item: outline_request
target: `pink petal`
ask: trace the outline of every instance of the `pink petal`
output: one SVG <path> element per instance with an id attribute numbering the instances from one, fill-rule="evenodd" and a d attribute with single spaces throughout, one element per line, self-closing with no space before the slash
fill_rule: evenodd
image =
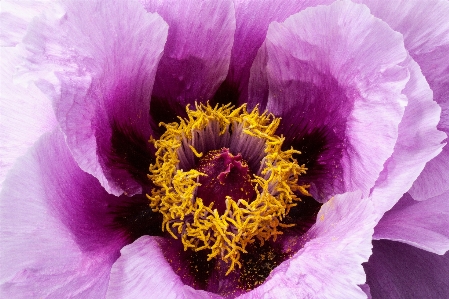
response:
<path id="1" fill-rule="evenodd" d="M 365 293 L 367 297 L 367 299 L 372 299 L 372 298 L 369 285 L 367 284 L 362 284 L 364 285 L 359 285 L 359 286 Z"/>
<path id="2" fill-rule="evenodd" d="M 440 195 L 449 190 L 449 147 L 447 144 L 443 149 L 441 153 L 436 157 L 427 163 L 417 180 L 413 184 L 409 191 L 408 191 L 413 198 L 420 201 Z"/>
<path id="3" fill-rule="evenodd" d="M 149 126 L 149 111 L 150 96 L 158 63 L 162 53 L 168 30 L 166 23 L 158 15 L 147 13 L 141 5 L 132 1 L 68 1 L 61 7 L 56 8 L 45 16 L 35 20 L 25 40 L 25 45 L 30 52 L 28 68 L 34 71 L 40 88 L 53 98 L 56 116 L 67 139 L 68 144 L 77 162 L 83 170 L 95 176 L 108 192 L 119 195 L 125 191 L 130 194 L 141 192 L 141 184 L 137 183 L 132 170 L 126 169 L 130 162 L 126 156 L 142 147 L 146 150 L 148 146 L 147 141 L 151 133 Z M 114 141 L 121 136 L 132 136 L 133 140 Z M 133 148 L 123 149 L 119 146 L 132 144 Z"/>
<path id="4" fill-rule="evenodd" d="M 373 253 L 368 262 L 364 265 L 371 294 L 375 298 L 389 298 L 393 299 L 406 298 L 423 298 L 442 299 L 449 298 L 449 253 L 441 256 L 408 245 L 386 240 L 373 242 Z"/>
<path id="5" fill-rule="evenodd" d="M 265 39 L 269 24 L 274 21 L 279 22 L 283 22 L 287 17 L 308 7 L 330 3 L 334 0 L 310 0 L 306 1 L 284 0 L 273 1 L 269 0 L 238 0 L 234 2 L 236 13 L 236 29 L 233 46 L 228 78 L 227 79 L 229 85 L 235 86 L 239 89 L 240 101 L 247 102 L 248 83 L 250 75 L 250 69 L 258 50 Z M 253 107 L 256 103 L 250 103 Z"/>
<path id="6" fill-rule="evenodd" d="M 177 121 L 177 115 L 185 115 L 185 105 L 197 102 L 205 102 L 210 100 L 219 86 L 224 80 L 228 71 L 235 28 L 235 19 L 234 6 L 231 1 L 215 1 L 211 0 L 196 2 L 141 0 L 148 12 L 159 13 L 170 26 L 163 56 L 158 67 L 152 96 L 151 109 L 152 116 L 156 119 L 156 124 L 160 121 Z M 168 113 L 173 119 L 162 119 Z"/>
<path id="7" fill-rule="evenodd" d="M 0 244 L 2 269 L 0 273 L 1 292 L 4 298 L 102 298 L 105 294 L 109 279 L 110 268 L 119 255 L 119 249 L 126 243 L 120 232 L 112 229 L 112 216 L 108 213 L 109 207 L 120 199 L 107 193 L 95 178 L 79 169 L 65 143 L 63 135 L 58 130 L 53 133 L 44 135 L 26 155 L 20 158 L 6 179 L 0 198 Z"/>
<path id="8" fill-rule="evenodd" d="M 412 58 L 418 63 L 432 90 L 434 99 L 442 107 L 441 118 L 438 128 L 449 134 L 449 60 L 448 56 L 449 48 L 449 24 L 446 19 L 449 14 L 449 2 L 445 0 L 413 1 L 396 0 L 389 1 L 362 0 L 365 4 L 369 6 L 372 13 L 386 22 L 395 30 L 403 34 L 405 46 Z M 416 181 L 410 192 L 416 200 L 422 200 L 439 195 L 449 189 L 449 176 L 444 174 L 449 172 L 447 148 L 438 158 L 430 161 Z"/>
<path id="9" fill-rule="evenodd" d="M 14 80 L 17 65 L 20 63 L 20 57 L 18 49 L 13 47 L 3 47 L 1 50 L 1 75 L 0 82 L 1 86 L 0 107 L 1 114 L 0 121 L 0 185 L 2 184 L 8 171 L 10 170 L 17 158 L 23 155 L 34 143 L 44 133 L 52 131 L 57 125 L 52 106 L 50 100 L 32 83 Z"/>
<path id="10" fill-rule="evenodd" d="M 121 251 L 121 255 L 112 267 L 109 287 L 107 294 L 107 298 L 187 298 L 219 298 L 221 297 L 202 291 L 196 290 L 182 283 L 178 275 L 174 273 L 171 267 L 165 258 L 162 252 L 163 249 L 158 242 L 159 237 L 143 236 L 130 245 L 124 247 Z"/>
<path id="11" fill-rule="evenodd" d="M 264 284 L 252 291 L 239 297 L 240 298 L 314 298 L 318 296 L 322 298 L 367 298 L 365 293 L 358 285 L 365 284 L 365 274 L 361 264 L 369 259 L 371 252 L 371 238 L 375 222 L 374 210 L 370 198 L 361 198 L 361 192 L 355 192 L 336 196 L 323 205 L 318 215 L 316 225 L 308 232 L 309 240 L 301 250 L 290 259 L 274 269 Z"/>
<path id="12" fill-rule="evenodd" d="M 436 129 L 439 120 L 440 108 L 432 99 L 432 93 L 424 77 L 420 72 L 419 67 L 413 60 L 409 59 L 408 62 L 410 73 L 410 79 L 404 90 L 404 94 L 408 96 L 409 102 L 405 110 L 404 116 L 399 126 L 399 136 L 393 154 L 387 161 L 384 169 L 380 175 L 372 192 L 373 201 L 380 214 L 385 212 L 392 208 L 402 195 L 409 190 L 411 186 L 428 161 L 440 153 L 442 146 L 442 141 L 447 137 L 444 133 Z"/>
<path id="13" fill-rule="evenodd" d="M 324 197 L 343 191 L 361 189 L 367 195 L 383 167 L 383 164 L 392 153 L 398 134 L 398 125 L 402 117 L 407 100 L 401 93 L 408 79 L 407 69 L 401 65 L 407 56 L 401 35 L 393 31 L 383 22 L 371 15 L 367 7 L 346 1 L 338 1 L 331 5 L 309 8 L 292 16 L 282 23 L 275 22 L 270 25 L 265 43 L 260 50 L 256 61 L 251 71 L 249 96 L 255 97 L 254 101 L 264 101 L 263 95 L 253 92 L 253 88 L 260 89 L 265 80 L 269 90 L 267 107 L 270 112 L 283 117 L 281 132 L 287 136 L 295 136 L 299 140 L 313 134 L 313 130 L 321 130 L 335 140 L 329 147 L 342 148 L 341 158 L 337 155 L 329 154 L 328 169 L 339 168 L 342 174 L 334 176 L 321 184 L 318 180 L 318 190 L 324 190 L 322 184 L 345 184 L 342 190 L 334 186 L 334 191 Z"/>
<path id="14" fill-rule="evenodd" d="M 446 19 L 449 14 L 449 2 L 446 0 L 429 0 L 424 2 L 416 1 L 396 0 L 390 1 L 362 0 L 370 9 L 372 14 L 388 23 L 391 28 L 403 34 L 405 46 L 412 57 L 420 66 L 435 95 L 435 100 L 439 103 L 443 102 L 448 103 L 449 73 L 449 61 L 447 54 L 449 47 L 449 24 Z"/>
<path id="15" fill-rule="evenodd" d="M 403 242 L 418 248 L 442 255 L 449 250 L 449 231 L 448 227 L 449 219 L 449 191 L 436 197 L 421 202 L 415 201 L 407 192 L 393 208 L 384 215 L 375 229 L 374 239 L 385 239 Z"/>
<path id="16" fill-rule="evenodd" d="M 2 4 L 0 8 L 0 22 L 2 30 L 0 32 L 0 46 L 15 46 L 21 42 L 27 31 L 29 25 L 33 18 L 35 17 L 50 6 L 48 0 L 18 1 L 14 1 L 2 0 Z"/>

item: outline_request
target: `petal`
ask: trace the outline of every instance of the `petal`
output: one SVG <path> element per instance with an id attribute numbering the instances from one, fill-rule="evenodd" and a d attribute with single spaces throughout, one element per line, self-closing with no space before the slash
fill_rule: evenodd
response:
<path id="1" fill-rule="evenodd" d="M 336 196 L 323 205 L 318 215 L 318 220 L 315 226 L 309 230 L 309 240 L 301 250 L 290 259 L 274 269 L 264 284 L 252 291 L 238 298 L 315 298 L 318 293 L 320 298 L 367 298 L 365 293 L 358 285 L 365 284 L 365 274 L 361 264 L 369 259 L 371 252 L 371 238 L 375 222 L 375 216 L 372 204 L 369 198 L 361 198 L 361 192 L 355 192 Z"/>
<path id="2" fill-rule="evenodd" d="M 121 255 L 112 267 L 109 287 L 107 294 L 107 298 L 143 298 L 145 297 L 158 298 L 220 298 L 204 291 L 196 290 L 182 283 L 180 277 L 175 274 L 162 253 L 163 249 L 158 242 L 159 237 L 143 236 L 131 244 L 125 247 L 121 251 Z"/>
<path id="3" fill-rule="evenodd" d="M 449 250 L 449 232 L 448 228 L 449 220 L 449 191 L 439 196 L 421 202 L 415 201 L 407 192 L 393 208 L 384 215 L 379 223 L 375 228 L 374 239 L 385 239 L 403 242 L 418 248 L 438 254 L 443 254 Z"/>
<path id="4" fill-rule="evenodd" d="M 234 1 L 236 14 L 236 29 L 228 77 L 227 78 L 227 85 L 234 86 L 239 90 L 240 100 L 240 104 L 247 101 L 247 90 L 250 73 L 250 69 L 258 51 L 264 40 L 270 23 L 274 21 L 278 22 L 282 22 L 291 15 L 309 7 L 333 2 L 333 0 L 312 0 L 306 1 L 284 0 L 275 1 L 267 0 L 239 0 Z M 253 107 L 256 104 L 250 103 Z M 266 108 L 263 105 L 262 109 Z"/>
<path id="5" fill-rule="evenodd" d="M 359 285 L 359 286 L 365 293 L 367 297 L 367 299 L 372 299 L 372 298 L 369 285 L 367 284 L 362 284 L 364 285 Z"/>
<path id="6" fill-rule="evenodd" d="M 5 47 L 1 49 L 1 77 L 0 82 L 1 86 L 0 107 L 1 114 L 0 119 L 0 185 L 4 181 L 6 174 L 11 168 L 18 157 L 22 156 L 33 143 L 42 135 L 53 130 L 57 125 L 52 106 L 50 100 L 32 83 L 14 81 L 14 75 L 16 70 L 16 66 L 20 63 L 20 57 L 16 48 L 11 47 L 7 48 Z"/>
<path id="7" fill-rule="evenodd" d="M 36 20 L 33 24 L 24 42 L 27 49 L 30 53 L 28 69 L 34 70 L 40 88 L 53 98 L 56 116 L 67 139 L 68 144 L 77 162 L 83 170 L 95 176 L 108 192 L 119 195 L 125 191 L 130 194 L 141 192 L 141 181 L 148 164 L 138 162 L 136 156 L 145 156 L 148 152 L 148 140 L 151 133 L 149 125 L 149 110 L 150 98 L 157 65 L 162 53 L 168 30 L 166 23 L 158 15 L 147 13 L 141 5 L 132 1 L 91 1 L 87 2 L 69 1 L 61 7 Z"/>
<path id="8" fill-rule="evenodd" d="M 154 86 L 150 111 L 157 124 L 161 121 L 167 122 L 176 121 L 178 115 L 184 116 L 186 105 L 210 100 L 217 89 L 224 80 L 228 71 L 235 26 L 235 20 L 234 7 L 232 1 L 216 1 L 212 0 L 193 2 L 142 0 L 146 9 L 151 12 L 159 13 L 169 25 L 169 31 L 163 57 L 158 68 Z"/>
<path id="9" fill-rule="evenodd" d="M 2 29 L 0 33 L 0 46 L 14 46 L 20 43 L 27 32 L 28 26 L 32 19 L 49 7 L 49 0 L 17 1 L 13 1 L 3 0 L 0 9 L 0 23 Z"/>
<path id="10" fill-rule="evenodd" d="M 392 241 L 384 240 L 373 242 L 373 254 L 364 266 L 367 276 L 367 282 L 370 287 L 370 291 L 373 298 L 427 298 L 444 299 L 449 297 L 449 254 L 441 256 L 421 250 L 412 246 Z"/>
<path id="11" fill-rule="evenodd" d="M 424 200 L 440 195 L 449 190 L 449 147 L 447 144 L 443 149 L 441 153 L 436 157 L 427 163 L 417 180 L 413 184 L 410 190 L 408 191 L 412 197 L 416 200 Z"/>
<path id="12" fill-rule="evenodd" d="M 407 56 L 401 35 L 393 31 L 383 22 L 373 17 L 365 6 L 346 1 L 338 1 L 329 6 L 321 6 L 307 9 L 292 16 L 282 23 L 272 23 L 269 28 L 265 42 L 266 49 L 261 48 L 259 55 L 267 54 L 265 58 L 256 58 L 257 64 L 253 65 L 250 81 L 250 96 L 258 93 L 252 91 L 253 87 L 261 88 L 257 78 L 264 80 L 264 71 L 269 88 L 267 110 L 283 118 L 279 131 L 297 148 L 301 148 L 303 140 L 312 140 L 317 134 L 324 142 L 325 152 L 321 153 L 318 162 L 331 176 L 313 180 L 317 190 L 330 190 L 323 194 L 311 193 L 322 201 L 338 192 L 361 189 L 367 195 L 381 171 L 386 160 L 391 154 L 397 138 L 398 128 L 407 100 L 401 93 L 408 79 L 407 69 L 401 65 Z M 255 102 L 266 101 L 262 98 L 256 98 Z"/>
<path id="13" fill-rule="evenodd" d="M 376 207 L 381 215 L 393 207 L 394 205 L 411 186 L 428 161 L 439 154 L 443 145 L 442 141 L 446 138 L 446 134 L 437 130 L 437 126 L 441 109 L 432 99 L 432 93 L 424 77 L 420 72 L 419 67 L 413 60 L 409 59 L 408 62 L 410 73 L 410 79 L 405 88 L 404 93 L 409 100 L 408 105 L 405 110 L 404 116 L 399 126 L 399 136 L 393 154 L 387 161 L 384 169 L 380 175 L 372 192 L 371 196 Z"/>
<path id="14" fill-rule="evenodd" d="M 0 275 L 1 289 L 5 298 L 67 298 L 101 298 L 105 296 L 111 266 L 118 257 L 120 248 L 125 245 L 122 233 L 111 228 L 112 218 L 108 208 L 120 199 L 105 192 L 95 178 L 79 169 L 65 143 L 62 133 L 56 132 L 44 135 L 26 155 L 21 157 L 7 177 L 0 198 L 0 233 L 2 270 Z"/>
<path id="15" fill-rule="evenodd" d="M 431 0 L 423 2 L 414 1 L 398 0 L 383 2 L 372 0 L 362 0 L 370 9 L 372 14 L 380 18 L 389 24 L 391 28 L 403 34 L 405 46 L 414 60 L 420 65 L 422 71 L 434 92 L 435 100 L 439 103 L 444 102 L 449 104 L 449 61 L 447 54 L 449 47 L 449 24 L 446 19 L 449 14 L 449 2 L 445 0 Z"/>
<path id="16" fill-rule="evenodd" d="M 447 54 L 449 50 L 449 24 L 446 19 L 449 14 L 449 2 L 442 0 L 431 0 L 423 2 L 398 0 L 383 2 L 372 0 L 362 0 L 369 7 L 372 13 L 386 22 L 395 30 L 403 34 L 405 46 L 412 58 L 418 63 L 432 90 L 434 99 L 442 108 L 441 118 L 438 128 L 449 134 L 449 60 Z M 430 161 L 416 181 L 410 192 L 416 200 L 422 200 L 439 195 L 448 189 L 449 184 L 448 177 L 445 173 L 449 172 L 448 155 L 448 148 L 438 158 Z"/>

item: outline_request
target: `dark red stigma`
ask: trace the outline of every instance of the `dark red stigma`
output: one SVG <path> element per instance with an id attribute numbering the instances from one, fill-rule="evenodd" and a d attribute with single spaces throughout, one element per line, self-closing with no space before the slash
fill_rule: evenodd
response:
<path id="1" fill-rule="evenodd" d="M 196 196 L 202 199 L 205 206 L 213 202 L 213 209 L 217 209 L 220 214 L 224 213 L 226 209 L 226 196 L 230 196 L 236 203 L 240 198 L 250 202 L 255 198 L 256 194 L 251 183 L 251 175 L 247 164 L 242 158 L 241 154 L 234 155 L 230 153 L 228 148 L 224 148 L 208 152 L 205 156 L 201 158 L 196 168 L 199 171 L 206 174 L 208 176 L 200 176 L 199 182 L 202 185 L 198 187 Z"/>

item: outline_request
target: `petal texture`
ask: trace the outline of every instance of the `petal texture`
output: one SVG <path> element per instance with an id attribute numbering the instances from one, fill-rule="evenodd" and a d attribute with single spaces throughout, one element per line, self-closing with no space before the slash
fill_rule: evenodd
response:
<path id="1" fill-rule="evenodd" d="M 374 239 L 385 239 L 403 242 L 418 248 L 442 255 L 449 250 L 449 231 L 448 227 L 449 219 L 449 191 L 434 198 L 428 199 L 421 202 L 415 201 L 407 192 L 393 208 L 384 215 L 376 227 L 374 235 Z"/>
<path id="2" fill-rule="evenodd" d="M 274 21 L 278 22 L 282 22 L 288 17 L 308 7 L 330 3 L 334 0 L 310 0 L 306 1 L 284 0 L 275 1 L 267 0 L 234 0 L 236 15 L 236 30 L 229 71 L 226 84 L 237 89 L 240 99 L 240 104 L 247 102 L 247 90 L 251 66 L 256 56 L 258 50 L 263 43 L 270 23 Z M 253 107 L 255 103 L 250 103 Z M 262 104 L 262 109 L 266 108 Z"/>
<path id="3" fill-rule="evenodd" d="M 35 0 L 13 1 L 3 0 L 0 9 L 0 23 L 2 29 L 0 33 L 0 46 L 15 46 L 21 42 L 27 31 L 29 24 L 33 18 L 49 7 L 50 1 L 46 0 Z"/>
<path id="4" fill-rule="evenodd" d="M 449 24 L 446 19 L 449 13 L 449 2 L 444 0 L 432 0 L 423 2 L 398 0 L 383 2 L 372 0 L 362 0 L 363 3 L 369 6 L 372 13 L 386 22 L 395 30 L 403 34 L 405 45 L 411 57 L 418 63 L 432 90 L 434 99 L 442 107 L 441 118 L 438 128 L 449 134 L 449 59 L 447 54 L 449 50 Z M 410 190 L 410 194 L 417 200 L 423 200 L 441 194 L 449 189 L 449 176 L 443 174 L 449 173 L 448 154 L 449 149 L 445 149 L 440 157 L 429 162 Z"/>
<path id="5" fill-rule="evenodd" d="M 442 141 L 446 138 L 446 134 L 437 130 L 437 126 L 441 109 L 432 99 L 432 93 L 425 79 L 421 73 L 418 66 L 413 60 L 409 59 L 408 62 L 410 73 L 410 79 L 405 88 L 404 93 L 409 99 L 408 105 L 405 110 L 404 116 L 399 126 L 399 136 L 392 155 L 385 164 L 384 169 L 380 175 L 373 190 L 371 195 L 374 203 L 380 214 L 379 215 L 391 209 L 394 205 L 411 186 L 428 161 L 440 153 L 443 145 Z"/>
<path id="6" fill-rule="evenodd" d="M 67 1 L 59 8 L 34 22 L 25 40 L 25 45 L 30 54 L 28 68 L 34 70 L 40 88 L 53 98 L 56 115 L 75 159 L 82 169 L 95 176 L 107 191 L 116 195 L 126 192 L 130 194 L 141 192 L 141 184 L 137 182 L 138 165 L 129 159 L 137 152 L 144 156 L 148 149 L 147 141 L 151 133 L 149 125 L 149 112 L 150 97 L 158 63 L 162 53 L 168 30 L 166 23 L 158 15 L 147 13 L 141 5 L 133 1 L 91 1 L 87 2 Z M 142 163 L 144 169 L 149 166 Z"/>
<path id="7" fill-rule="evenodd" d="M 427 163 L 417 180 L 413 184 L 409 191 L 413 198 L 420 201 L 440 195 L 449 190 L 449 146 L 446 145 L 443 149 L 441 153 L 436 157 Z"/>
<path id="8" fill-rule="evenodd" d="M 323 205 L 318 215 L 317 224 L 309 230 L 309 240 L 299 252 L 276 268 L 272 272 L 264 284 L 239 298 L 317 298 L 367 298 L 365 293 L 358 285 L 365 284 L 365 274 L 361 264 L 369 259 L 371 252 L 371 238 L 375 222 L 375 217 L 373 207 L 369 198 L 361 198 L 360 191 L 336 196 Z"/>
<path id="9" fill-rule="evenodd" d="M 185 105 L 209 101 L 224 80 L 228 71 L 235 28 L 235 16 L 233 2 L 228 0 L 182 1 L 168 1 L 142 0 L 146 9 L 150 12 L 155 12 L 162 16 L 169 26 L 168 36 L 163 56 L 157 71 L 153 92 L 151 106 L 151 113 L 157 126 L 159 121 L 178 121 L 177 116 L 185 116 Z"/>
<path id="10" fill-rule="evenodd" d="M 2 270 L 0 276 L 2 298 L 101 298 L 105 296 L 111 266 L 119 254 L 120 248 L 125 245 L 124 238 L 119 232 L 111 228 L 112 216 L 108 213 L 110 205 L 114 204 L 120 199 L 107 193 L 94 177 L 82 171 L 74 161 L 65 143 L 62 133 L 56 132 L 44 135 L 28 153 L 19 159 L 5 181 L 0 198 L 0 243 Z"/>
<path id="11" fill-rule="evenodd" d="M 162 252 L 164 250 L 158 242 L 158 237 L 143 236 L 131 244 L 125 247 L 121 251 L 121 255 L 112 268 L 110 282 L 107 295 L 107 298 L 142 298 L 146 297 L 157 298 L 220 298 L 204 291 L 195 290 L 188 286 L 183 284 L 179 276 L 174 273 L 171 267 L 166 260 Z"/>
<path id="12" fill-rule="evenodd" d="M 435 99 L 440 105 L 443 101 L 447 106 L 449 95 L 449 60 L 446 55 L 449 48 L 449 24 L 446 17 L 449 13 L 449 3 L 445 0 L 433 0 L 422 2 L 415 1 L 397 0 L 389 1 L 385 3 L 373 0 L 362 0 L 362 2 L 368 6 L 373 14 L 386 22 L 395 30 L 403 34 L 405 46 L 414 60 L 419 64 L 434 93 Z"/>
<path id="13" fill-rule="evenodd" d="M 272 23 L 268 29 L 267 38 L 260 50 L 251 70 L 249 94 L 257 102 L 265 102 L 264 96 L 268 96 L 267 110 L 283 118 L 279 131 L 291 141 L 296 148 L 301 148 L 303 141 L 320 139 L 324 141 L 325 145 L 314 145 L 309 147 L 320 147 L 324 148 L 316 159 L 320 167 L 324 168 L 329 175 L 311 178 L 313 195 L 323 201 L 335 193 L 359 189 L 368 194 L 383 167 L 383 164 L 393 151 L 398 132 L 398 125 L 402 117 L 407 100 L 401 93 L 408 79 L 407 69 L 401 65 L 407 56 L 401 35 L 391 30 L 388 25 L 372 16 L 367 7 L 346 1 L 338 1 L 329 6 L 321 6 L 307 9 L 292 16 L 282 23 Z M 268 94 L 260 94 L 253 89 L 263 90 L 264 83 L 269 90 Z M 324 190 L 324 195 L 315 190 Z"/>
<path id="14" fill-rule="evenodd" d="M 444 299 L 449 297 L 449 254 L 441 256 L 419 249 L 409 245 L 387 240 L 373 241 L 373 254 L 364 266 L 367 276 L 367 282 L 370 287 L 370 291 L 373 299 L 389 298 L 394 299 L 420 298 Z"/>
<path id="15" fill-rule="evenodd" d="M 42 135 L 53 130 L 57 124 L 51 102 L 33 83 L 14 80 L 16 69 L 21 60 L 18 49 L 14 47 L 1 47 L 1 77 L 0 82 L 1 86 L 0 105 L 0 185 L 2 184 L 8 172 L 18 157 L 22 156 L 33 143 Z"/>

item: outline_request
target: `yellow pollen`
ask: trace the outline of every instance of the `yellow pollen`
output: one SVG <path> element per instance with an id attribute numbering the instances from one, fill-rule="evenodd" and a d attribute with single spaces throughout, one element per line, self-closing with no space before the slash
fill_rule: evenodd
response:
<path id="1" fill-rule="evenodd" d="M 198 153 L 195 148 L 191 145 L 189 145 L 189 147 L 197 158 L 198 156 L 199 158 L 203 156 L 203 153 Z"/>
<path id="2" fill-rule="evenodd" d="M 186 251 L 190 248 L 196 251 L 209 249 L 208 260 L 218 257 L 230 264 L 226 276 L 237 266 L 241 268 L 240 255 L 246 253 L 246 246 L 258 239 L 262 244 L 271 238 L 275 241 L 278 235 L 283 233 L 276 228 L 293 226 L 280 223 L 299 198 L 293 193 L 297 191 L 308 196 L 307 185 L 298 185 L 298 177 L 306 172 L 306 167 L 298 164 L 292 155 L 301 153 L 293 149 L 282 151 L 283 137 L 274 134 L 281 120 L 266 112 L 259 113 L 258 106 L 248 113 L 245 104 L 235 109 L 230 105 L 212 107 L 208 104 L 196 104 L 196 110 L 186 108 L 187 118 L 180 118 L 179 123 L 160 123 L 167 129 L 159 140 L 151 139 L 157 151 L 155 163 L 150 166 L 149 179 L 157 186 L 148 197 L 153 211 L 159 211 L 163 216 L 162 229 L 167 231 L 174 239 L 180 238 Z M 240 132 L 261 140 L 264 145 L 264 157 L 261 162 L 262 170 L 252 178 L 256 196 L 251 202 L 238 198 L 226 197 L 226 211 L 221 215 L 213 206 L 213 202 L 207 206 L 203 204 L 203 199 L 196 197 L 196 189 L 201 185 L 198 181 L 200 176 L 206 175 L 194 169 L 186 171 L 179 166 L 180 161 L 179 154 L 189 149 L 198 158 L 204 156 L 194 148 L 192 140 L 211 127 L 215 127 L 219 135 L 231 132 Z"/>

